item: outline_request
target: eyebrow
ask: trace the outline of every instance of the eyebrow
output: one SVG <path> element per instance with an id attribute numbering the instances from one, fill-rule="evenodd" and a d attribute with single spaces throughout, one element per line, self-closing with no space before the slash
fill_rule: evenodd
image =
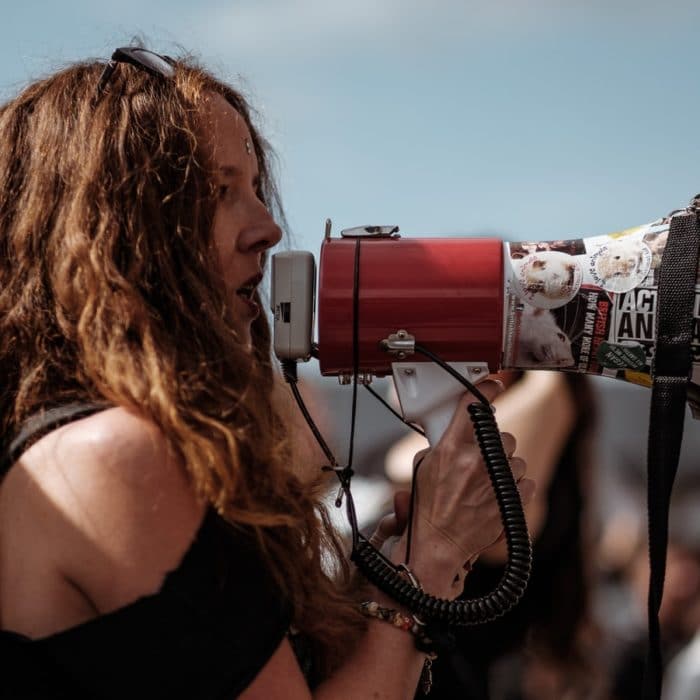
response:
<path id="1" fill-rule="evenodd" d="M 234 165 L 223 165 L 218 169 L 223 175 L 232 177 L 237 176 L 241 176 L 242 172 L 240 168 Z"/>
<path id="2" fill-rule="evenodd" d="M 241 177 L 243 173 L 239 167 L 235 165 L 223 165 L 219 167 L 219 172 L 225 177 Z M 254 182 L 257 186 L 260 182 L 260 177 L 259 173 L 254 176 Z"/>

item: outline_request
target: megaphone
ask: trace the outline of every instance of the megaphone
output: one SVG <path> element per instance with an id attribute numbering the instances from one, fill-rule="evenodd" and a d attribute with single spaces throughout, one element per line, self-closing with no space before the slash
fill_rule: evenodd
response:
<path id="1" fill-rule="evenodd" d="M 332 238 L 329 220 L 321 248 L 318 293 L 318 343 L 313 342 L 315 308 L 315 256 L 305 251 L 273 255 L 272 309 L 274 314 L 274 350 L 284 364 L 317 356 L 322 375 L 338 375 L 341 384 L 369 384 L 374 377 L 393 376 L 404 420 L 422 425 L 430 443 L 434 445 L 446 428 L 466 384 L 475 395 L 477 381 L 501 369 L 545 369 L 601 375 L 648 386 L 658 381 L 663 431 L 650 440 L 650 453 L 668 463 L 669 475 L 655 480 L 663 501 L 650 516 L 651 569 L 649 687 L 660 693 L 658 606 L 662 596 L 665 549 L 664 520 L 675 469 L 672 454 L 679 445 L 683 422 L 677 406 L 685 397 L 687 378 L 695 389 L 700 382 L 700 281 L 697 275 L 699 197 L 689 207 L 644 225 L 604 235 L 549 241 L 512 242 L 491 238 L 402 238 L 395 226 L 366 226 L 342 231 L 340 237 Z M 411 610 L 443 623 L 466 624 L 491 620 L 516 603 L 529 577 L 530 545 L 517 490 L 512 482 L 499 494 L 498 482 L 508 481 L 507 467 L 497 475 L 484 447 L 497 441 L 497 427 L 487 413 L 474 413 L 469 408 L 503 516 L 509 559 L 502 581 L 490 596 L 457 604 L 415 592 L 354 530 L 353 558 L 369 579 Z M 669 313 L 668 290 L 674 287 L 669 278 L 678 278 L 679 309 Z M 677 375 L 685 372 L 689 334 L 692 368 L 690 377 Z M 669 246 L 669 265 L 660 266 L 674 224 L 673 245 Z M 662 314 L 659 310 L 659 288 L 664 290 Z M 491 433 L 483 441 L 479 436 L 481 428 Z M 504 503 L 519 505 L 506 514 Z"/>
<path id="2" fill-rule="evenodd" d="M 295 251 L 273 255 L 274 352 L 281 358 L 308 359 L 316 347 L 322 375 L 338 375 L 341 383 L 348 383 L 357 371 L 360 383 L 370 383 L 373 377 L 393 375 L 404 418 L 423 425 L 432 444 L 447 425 L 462 388 L 425 358 L 416 356 L 413 345 L 418 341 L 473 381 L 502 369 L 553 369 L 607 376 L 650 387 L 660 266 L 670 227 L 671 215 L 644 225 L 604 235 L 552 241 L 510 242 L 492 238 L 402 237 L 395 226 L 367 226 L 342 231 L 340 237 L 332 237 L 329 222 L 321 248 L 318 293 L 318 344 L 314 343 L 315 265 L 312 253 Z M 700 384 L 700 284 L 693 311 L 693 382 Z"/>

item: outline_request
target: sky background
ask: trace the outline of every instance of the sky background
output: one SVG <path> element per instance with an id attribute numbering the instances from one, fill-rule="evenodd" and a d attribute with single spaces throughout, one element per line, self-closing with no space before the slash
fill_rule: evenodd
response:
<path id="1" fill-rule="evenodd" d="M 584 3 L 547 0 L 423 0 L 233 0 L 96 2 L 92 0 L 0 2 L 0 100 L 10 98 L 28 82 L 77 59 L 107 56 L 138 35 L 154 50 L 175 55 L 190 51 L 220 76 L 242 86 L 260 112 L 263 129 L 277 150 L 282 193 L 293 237 L 291 245 L 318 253 L 326 217 L 332 218 L 335 230 L 365 224 L 397 224 L 404 234 L 465 234 L 541 240 L 601 234 L 648 222 L 686 204 L 700 189 L 700 83 L 699 3 L 681 0 L 645 5 L 643 0 L 588 0 Z M 361 427 L 368 461 L 379 430 L 396 437 L 366 404 Z M 347 416 L 347 399 L 337 410 L 341 423 Z"/>
<path id="2" fill-rule="evenodd" d="M 698 123 L 700 119 L 698 19 L 700 3 L 674 0 L 652 6 L 625 0 L 574 2 L 498 0 L 423 0 L 253 0 L 96 3 L 92 0 L 2 2 L 0 26 L 0 99 L 8 98 L 31 80 L 78 58 L 108 57 L 113 48 L 141 35 L 152 49 L 177 55 L 188 50 L 219 75 L 242 85 L 260 111 L 263 128 L 279 153 L 282 193 L 296 246 L 318 252 L 325 218 L 332 218 L 335 230 L 365 224 L 398 224 L 404 234 L 487 234 L 509 239 L 542 239 L 605 233 L 651 220 L 685 204 L 700 188 Z"/>

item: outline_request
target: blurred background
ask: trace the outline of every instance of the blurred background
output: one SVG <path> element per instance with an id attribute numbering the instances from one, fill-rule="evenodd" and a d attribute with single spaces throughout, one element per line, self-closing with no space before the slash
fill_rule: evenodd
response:
<path id="1" fill-rule="evenodd" d="M 138 39 L 155 51 L 176 55 L 191 53 L 220 76 L 242 87 L 258 110 L 260 124 L 277 152 L 281 189 L 290 227 L 288 246 L 318 253 L 326 217 L 333 219 L 334 231 L 363 224 L 397 224 L 404 235 L 488 235 L 510 240 L 542 240 L 592 236 L 648 222 L 686 204 L 700 189 L 698 119 L 700 113 L 698 24 L 700 4 L 691 0 L 669 0 L 664 3 L 612 0 L 561 3 L 554 0 L 431 0 L 218 0 L 99 3 L 89 0 L 5 2 L 0 21 L 0 101 L 10 98 L 28 82 L 79 58 L 108 58 L 114 48 Z M 601 540 L 610 517 L 625 515 L 632 530 L 616 532 L 603 559 L 623 547 L 645 518 L 644 465 L 649 391 L 595 378 L 592 382 L 598 414 L 595 448 L 596 477 L 591 488 Z M 385 475 L 385 453 L 407 430 L 363 391 L 360 395 L 355 461 L 366 480 L 357 484 L 361 516 L 368 523 L 385 507 L 393 489 Z M 303 368 L 305 388 L 341 461 L 348 448 L 350 390 L 321 377 L 313 364 Z M 700 550 L 700 508 L 695 508 L 699 427 L 689 420 L 678 488 L 685 502 L 677 507 L 672 530 Z M 643 616 L 628 597 L 601 596 L 600 613 L 622 627 Z M 391 390 L 383 379 L 374 388 L 387 397 Z"/>

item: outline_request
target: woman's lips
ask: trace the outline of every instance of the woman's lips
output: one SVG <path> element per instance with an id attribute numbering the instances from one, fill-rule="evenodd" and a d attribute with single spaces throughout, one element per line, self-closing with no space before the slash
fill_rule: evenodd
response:
<path id="1" fill-rule="evenodd" d="M 251 319 L 256 318 L 260 312 L 260 306 L 254 299 L 256 289 L 262 278 L 262 273 L 257 273 L 257 274 L 248 279 L 244 284 L 239 287 L 236 293 L 243 302 L 250 314 Z"/>
<path id="2" fill-rule="evenodd" d="M 239 298 L 241 299 L 248 310 L 249 310 L 251 318 L 252 319 L 256 318 L 260 312 L 260 306 L 250 297 L 239 294 Z"/>

